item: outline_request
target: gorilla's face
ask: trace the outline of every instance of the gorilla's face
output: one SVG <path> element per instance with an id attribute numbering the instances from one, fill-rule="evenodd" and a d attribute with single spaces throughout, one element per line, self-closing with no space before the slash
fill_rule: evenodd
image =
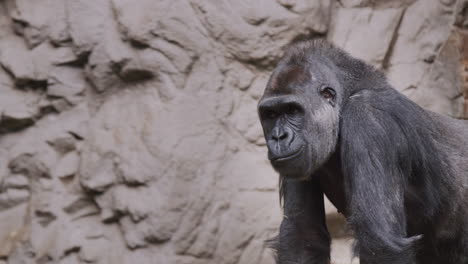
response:
<path id="1" fill-rule="evenodd" d="M 308 63 L 307 65 L 285 64 L 280 63 L 271 76 L 263 96 L 258 105 L 258 110 L 268 149 L 268 157 L 274 167 L 283 177 L 299 179 L 307 179 L 312 173 L 326 162 L 335 149 L 338 138 L 339 122 L 339 107 L 342 97 L 339 83 L 331 68 L 324 64 L 314 63 Z"/>

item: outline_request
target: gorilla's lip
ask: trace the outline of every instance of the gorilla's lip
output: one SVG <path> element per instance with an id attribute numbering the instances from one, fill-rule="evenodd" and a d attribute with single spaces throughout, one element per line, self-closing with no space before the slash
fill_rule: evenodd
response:
<path id="1" fill-rule="evenodd" d="M 294 158 L 298 156 L 302 153 L 304 146 L 301 146 L 297 151 L 289 155 L 285 156 L 275 157 L 269 160 L 272 162 L 279 162 L 289 160 Z"/>

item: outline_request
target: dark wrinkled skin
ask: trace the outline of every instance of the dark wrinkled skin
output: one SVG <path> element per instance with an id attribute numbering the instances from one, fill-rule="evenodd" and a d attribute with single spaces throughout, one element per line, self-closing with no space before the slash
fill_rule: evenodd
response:
<path id="1" fill-rule="evenodd" d="M 268 149 L 268 156 L 274 169 L 280 173 L 280 193 L 284 203 L 284 217 L 274 247 L 277 253 L 277 262 L 281 264 L 330 263 L 330 239 L 325 222 L 323 194 L 344 214 L 357 239 L 356 252 L 363 264 L 433 264 L 437 263 L 458 264 L 468 263 L 468 209 L 466 188 L 468 175 L 468 122 L 447 117 L 424 110 L 391 87 L 381 72 L 325 42 L 301 42 L 288 48 L 285 55 L 273 72 L 258 106 L 258 110 Z"/>

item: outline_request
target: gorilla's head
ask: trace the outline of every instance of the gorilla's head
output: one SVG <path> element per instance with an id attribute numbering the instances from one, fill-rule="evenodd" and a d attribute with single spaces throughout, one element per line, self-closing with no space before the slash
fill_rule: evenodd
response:
<path id="1" fill-rule="evenodd" d="M 345 89 L 340 84 L 339 68 L 328 54 L 320 54 L 320 45 L 330 45 L 325 43 L 306 42 L 294 45 L 288 49 L 271 76 L 264 93 L 258 105 L 258 111 L 268 149 L 268 157 L 274 167 L 283 177 L 299 179 L 307 179 L 313 172 L 324 164 L 335 150 L 338 139 L 340 109 L 345 96 Z"/>

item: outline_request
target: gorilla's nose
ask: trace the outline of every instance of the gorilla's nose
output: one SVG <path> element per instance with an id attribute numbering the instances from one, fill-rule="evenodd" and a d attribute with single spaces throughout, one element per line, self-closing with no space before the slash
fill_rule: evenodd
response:
<path id="1" fill-rule="evenodd" d="M 295 138 L 294 135 L 294 131 L 287 127 L 276 127 L 271 131 L 270 138 L 267 142 L 268 150 L 268 158 L 272 161 L 277 161 L 280 159 L 287 157 L 296 152 L 300 145 L 294 143 Z"/>
<path id="2" fill-rule="evenodd" d="M 272 132 L 272 140 L 276 141 L 278 143 L 287 143 L 287 144 L 291 141 L 293 132 L 289 129 L 291 128 L 285 128 L 275 127 Z"/>

